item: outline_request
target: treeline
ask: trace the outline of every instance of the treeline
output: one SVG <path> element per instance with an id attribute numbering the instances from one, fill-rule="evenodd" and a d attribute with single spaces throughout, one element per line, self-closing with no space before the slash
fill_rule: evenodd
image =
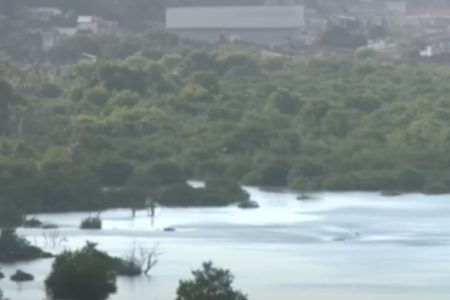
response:
<path id="1" fill-rule="evenodd" d="M 301 190 L 393 190 L 438 193 L 450 191 L 449 153 L 450 147 L 450 101 L 448 97 L 450 74 L 446 69 L 398 65 L 367 60 L 295 62 L 289 57 L 234 48 L 210 49 L 179 48 L 174 43 L 174 52 L 157 56 L 134 55 L 125 59 L 78 65 L 64 77 L 54 82 L 39 80 L 21 82 L 13 88 L 7 81 L 12 78 L 5 76 L 0 85 L 3 139 L 0 144 L 0 190 L 3 198 L 12 199 L 31 210 L 93 209 L 97 207 L 142 205 L 146 195 L 161 197 L 160 201 L 168 205 L 220 205 L 247 199 L 235 182 L 266 186 L 286 186 Z M 219 184 L 211 183 L 200 195 L 185 183 L 190 178 L 222 180 Z"/>

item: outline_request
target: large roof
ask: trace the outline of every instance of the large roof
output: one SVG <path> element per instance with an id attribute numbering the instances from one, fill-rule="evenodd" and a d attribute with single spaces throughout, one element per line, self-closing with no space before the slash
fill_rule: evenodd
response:
<path id="1" fill-rule="evenodd" d="M 226 7 L 184 7 L 168 8 L 166 12 L 166 27 L 169 29 L 185 29 L 218 28 L 224 29 L 241 28 L 297 28 L 305 26 L 303 6 L 238 6 L 234 7 L 228 6 Z"/>

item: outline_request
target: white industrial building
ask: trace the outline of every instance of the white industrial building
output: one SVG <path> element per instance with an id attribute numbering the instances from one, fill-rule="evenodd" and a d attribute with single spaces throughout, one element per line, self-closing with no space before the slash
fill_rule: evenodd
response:
<path id="1" fill-rule="evenodd" d="M 184 38 L 209 42 L 216 42 L 225 38 L 232 41 L 239 40 L 256 44 L 269 45 L 283 44 L 291 40 L 300 40 L 305 27 L 305 15 L 303 6 L 238 6 L 236 7 L 184 7 L 168 8 L 166 12 L 166 29 L 170 32 L 175 33 Z"/>

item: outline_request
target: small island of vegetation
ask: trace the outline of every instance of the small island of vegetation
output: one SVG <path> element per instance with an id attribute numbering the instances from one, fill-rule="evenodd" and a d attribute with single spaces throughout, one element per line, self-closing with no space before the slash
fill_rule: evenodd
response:
<path id="1" fill-rule="evenodd" d="M 2 229 L 0 232 L 0 263 L 8 263 L 20 261 L 30 260 L 44 258 L 49 258 L 53 257 L 52 254 L 42 251 L 39 247 L 33 246 L 25 239 L 21 237 L 16 234 L 15 230 L 11 229 Z"/>

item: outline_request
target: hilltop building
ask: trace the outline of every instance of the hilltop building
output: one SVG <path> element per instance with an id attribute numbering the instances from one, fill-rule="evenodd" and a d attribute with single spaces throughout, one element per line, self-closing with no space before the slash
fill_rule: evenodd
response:
<path id="1" fill-rule="evenodd" d="M 170 32 L 175 33 L 182 37 L 194 40 L 209 42 L 216 42 L 221 40 L 234 41 L 243 41 L 256 44 L 265 45 L 275 45 L 282 44 L 301 39 L 306 25 L 305 18 L 305 14 L 303 6 L 238 6 L 236 7 L 184 7 L 168 8 L 166 12 L 166 29 Z"/>

